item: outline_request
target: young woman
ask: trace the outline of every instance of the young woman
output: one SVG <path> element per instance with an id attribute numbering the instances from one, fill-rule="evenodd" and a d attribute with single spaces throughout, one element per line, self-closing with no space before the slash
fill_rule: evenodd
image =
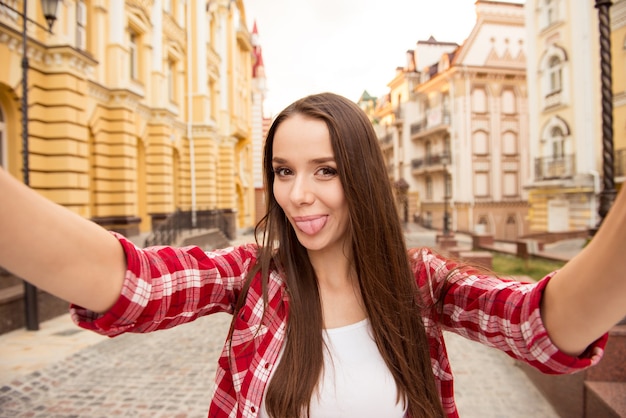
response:
<path id="1" fill-rule="evenodd" d="M 621 255 L 626 245 L 626 195 L 621 193 L 592 243 L 562 269 L 534 285 L 499 279 L 450 262 L 427 249 L 406 249 L 381 153 L 371 124 L 357 105 L 337 95 L 327 93 L 305 97 L 286 108 L 275 120 L 268 134 L 264 155 L 264 173 L 267 190 L 267 214 L 256 230 L 261 243 L 208 252 L 195 247 L 159 247 L 140 249 L 118 234 L 110 233 L 37 195 L 2 171 L 0 180 L 4 203 L 0 206 L 0 264 L 41 288 L 72 302 L 72 315 L 80 326 L 111 336 L 127 332 L 146 332 L 170 327 L 216 312 L 232 312 L 233 322 L 218 365 L 216 389 L 209 411 L 209 417 L 457 417 L 453 396 L 452 376 L 441 331 L 445 329 L 499 349 L 548 373 L 571 373 L 599 362 L 609 329 L 626 315 L 626 258 Z"/>

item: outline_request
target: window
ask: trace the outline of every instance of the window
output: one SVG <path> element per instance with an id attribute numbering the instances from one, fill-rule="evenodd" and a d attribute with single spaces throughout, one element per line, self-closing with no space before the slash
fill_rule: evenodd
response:
<path id="1" fill-rule="evenodd" d="M 137 33 L 131 30 L 129 34 L 129 74 L 131 79 L 136 81 L 139 77 L 139 74 L 138 39 L 139 38 Z"/>
<path id="2" fill-rule="evenodd" d="M 167 76 L 168 96 L 170 101 L 174 103 L 176 95 L 175 70 L 175 63 L 171 58 L 167 64 Z"/>
<path id="3" fill-rule="evenodd" d="M 433 185 L 432 178 L 429 176 L 427 176 L 425 180 L 426 184 L 426 199 L 428 200 L 432 200 L 433 194 Z"/>
<path id="4" fill-rule="evenodd" d="M 559 159 L 563 159 L 565 155 L 565 137 L 560 127 L 554 127 L 551 132 L 550 141 L 552 145 L 552 158 L 556 160 Z"/>
<path id="5" fill-rule="evenodd" d="M 518 195 L 518 176 L 516 172 L 505 172 L 503 178 L 503 195 L 507 197 L 514 197 Z"/>
<path id="6" fill-rule="evenodd" d="M 472 107 L 473 112 L 478 113 L 487 113 L 487 99 L 486 92 L 484 88 L 475 88 L 472 94 Z"/>
<path id="7" fill-rule="evenodd" d="M 516 114 L 516 98 L 514 93 L 511 89 L 507 89 L 502 92 L 501 98 L 502 104 L 502 112 L 505 114 Z"/>
<path id="8" fill-rule="evenodd" d="M 514 132 L 509 131 L 502 133 L 502 151 L 503 155 L 514 156 L 512 155 L 517 155 L 517 136 Z"/>
<path id="9" fill-rule="evenodd" d="M 473 134 L 473 151 L 474 155 L 487 155 L 489 152 L 488 140 L 488 136 L 487 132 L 483 131 L 478 131 Z"/>
<path id="10" fill-rule="evenodd" d="M 432 145 L 430 141 L 427 141 L 425 144 L 425 158 L 427 165 L 430 160 L 431 160 L 432 156 Z"/>
<path id="11" fill-rule="evenodd" d="M 549 93 L 553 93 L 561 91 L 562 85 L 562 65 L 561 61 L 558 56 L 552 56 L 549 61 L 548 69 L 549 85 Z"/>
<path id="12" fill-rule="evenodd" d="M 87 33 L 86 29 L 87 23 L 87 8 L 84 0 L 78 0 L 76 4 L 76 48 L 80 50 L 87 50 L 87 43 L 86 39 Z"/>
<path id="13" fill-rule="evenodd" d="M 475 182 L 474 186 L 475 190 L 475 196 L 480 197 L 487 197 L 490 195 L 489 190 L 489 178 L 487 172 L 475 172 L 474 176 Z"/>
<path id="14" fill-rule="evenodd" d="M 546 28 L 550 26 L 558 21 L 558 9 L 557 0 L 544 0 L 544 23 Z"/>

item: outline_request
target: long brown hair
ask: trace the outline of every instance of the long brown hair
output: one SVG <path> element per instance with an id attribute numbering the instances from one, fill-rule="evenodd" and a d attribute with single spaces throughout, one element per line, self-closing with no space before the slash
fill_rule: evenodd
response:
<path id="1" fill-rule="evenodd" d="M 277 129 L 283 121 L 296 114 L 323 121 L 328 128 L 335 159 L 349 209 L 350 219 L 348 234 L 352 239 L 352 253 L 361 293 L 377 346 L 398 387 L 398 400 L 406 402 L 410 417 L 440 417 L 444 415 L 432 370 L 427 337 L 422 320 L 418 289 L 410 269 L 405 242 L 377 137 L 368 118 L 356 104 L 331 92 L 306 97 L 295 102 L 279 114 L 269 129 L 264 150 L 264 175 L 267 197 L 267 214 L 257 226 L 257 237 L 263 237 L 256 271 L 262 270 L 264 290 L 267 285 L 267 275 L 271 265 L 278 265 L 284 271 L 290 306 L 284 352 L 266 392 L 266 408 L 273 418 L 308 416 L 311 399 L 323 369 L 322 311 L 317 280 L 306 250 L 299 242 L 293 229 L 273 195 L 274 174 L 272 167 L 273 140 Z"/>

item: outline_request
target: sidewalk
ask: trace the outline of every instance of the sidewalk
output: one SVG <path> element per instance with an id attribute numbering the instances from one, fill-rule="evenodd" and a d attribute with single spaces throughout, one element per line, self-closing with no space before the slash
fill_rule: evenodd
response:
<path id="1" fill-rule="evenodd" d="M 230 319 L 229 315 L 217 314 L 168 330 L 142 335 L 129 334 L 109 339 L 75 327 L 67 314 L 43 323 L 39 331 L 18 330 L 0 336 L 0 417 L 90 418 L 120 416 L 127 417 L 206 417 L 212 393 L 216 362 L 224 342 Z M 455 379 L 456 398 L 461 418 L 503 418 L 539 417 L 558 418 L 557 414 L 512 359 L 500 352 L 451 334 L 445 336 Z M 407 234 L 408 244 L 414 246 L 433 245 L 435 232 L 413 227 Z M 245 242 L 252 237 L 244 235 L 237 242 Z"/>

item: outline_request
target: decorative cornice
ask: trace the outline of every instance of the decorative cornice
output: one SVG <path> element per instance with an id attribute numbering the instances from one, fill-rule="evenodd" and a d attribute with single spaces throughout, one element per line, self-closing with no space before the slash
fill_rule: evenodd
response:
<path id="1" fill-rule="evenodd" d="M 39 69 L 45 72 L 53 72 L 61 67 L 70 68 L 88 77 L 92 75 L 95 67 L 99 64 L 95 59 L 83 52 L 67 45 L 61 45 L 49 46 L 29 37 L 27 45 L 27 54 L 32 67 L 44 67 Z M 20 34 L 8 26 L 0 25 L 0 44 L 5 44 L 10 51 L 21 56 L 22 53 L 22 39 Z"/>
<path id="2" fill-rule="evenodd" d="M 144 15 L 144 16 L 149 17 L 151 14 L 151 12 L 154 2 L 153 0 L 125 0 L 128 5 L 135 8 L 140 10 Z"/>
<path id="3" fill-rule="evenodd" d="M 610 10 L 611 31 L 614 31 L 623 27 L 626 26 L 626 1 L 618 1 L 613 4 Z"/>
<path id="4" fill-rule="evenodd" d="M 164 14 L 163 25 L 163 30 L 164 38 L 175 44 L 179 47 L 181 51 L 185 51 L 186 38 L 184 29 L 179 26 L 174 19 L 170 14 Z"/>
<path id="5" fill-rule="evenodd" d="M 613 95 L 613 103 L 614 107 L 619 107 L 626 106 L 626 92 L 621 92 Z"/>

